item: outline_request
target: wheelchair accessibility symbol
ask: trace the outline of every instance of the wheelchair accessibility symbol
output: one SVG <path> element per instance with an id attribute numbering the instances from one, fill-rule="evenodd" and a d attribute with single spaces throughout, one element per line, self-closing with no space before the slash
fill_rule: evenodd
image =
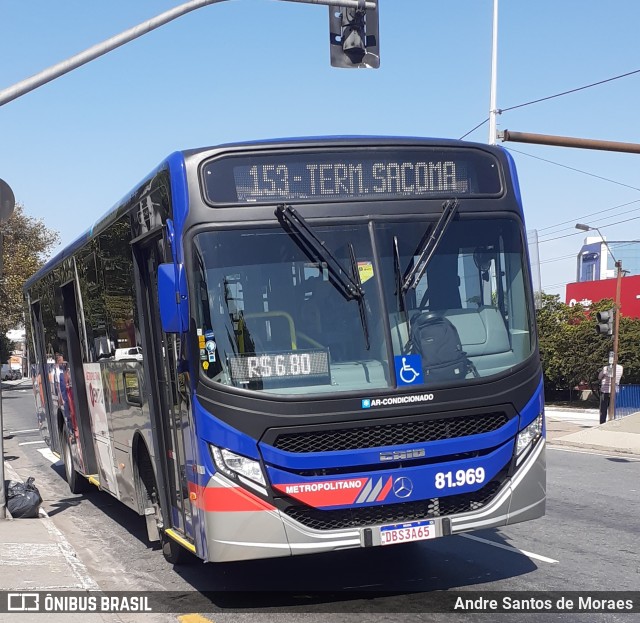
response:
<path id="1" fill-rule="evenodd" d="M 420 355 L 417 355 L 404 355 L 395 357 L 395 368 L 397 383 L 399 385 L 410 385 L 423 383 L 423 378 L 421 358 Z"/>

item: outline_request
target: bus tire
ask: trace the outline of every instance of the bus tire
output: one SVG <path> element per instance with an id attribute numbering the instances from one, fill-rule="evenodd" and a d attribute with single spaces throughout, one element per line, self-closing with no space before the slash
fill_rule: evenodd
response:
<path id="1" fill-rule="evenodd" d="M 164 533 L 162 535 L 162 550 L 165 560 L 175 566 L 187 564 L 193 561 L 193 556 L 183 547 Z"/>
<path id="2" fill-rule="evenodd" d="M 155 510 L 154 515 L 157 526 L 156 530 L 159 536 L 160 541 L 162 541 L 162 530 L 164 525 L 163 512 L 159 498 L 159 494 L 154 471 L 148 451 L 143 443 L 139 441 L 138 446 L 139 450 L 136 461 L 137 486 L 140 504 L 143 511 L 152 506 Z M 158 542 L 157 538 L 152 537 L 148 527 L 148 539 L 150 544 L 154 544 Z"/>
<path id="3" fill-rule="evenodd" d="M 146 446 L 142 445 L 136 462 L 136 467 L 138 475 L 138 481 L 141 486 L 142 507 L 145 508 L 150 504 L 154 506 L 156 510 L 156 520 L 158 523 L 158 530 L 160 537 L 160 543 L 164 557 L 170 564 L 175 565 L 188 564 L 195 561 L 196 557 L 174 540 L 167 536 L 164 530 L 164 512 L 159 500 L 159 495 L 156 478 Z M 149 541 L 153 543 L 157 541 Z"/>
<path id="4" fill-rule="evenodd" d="M 69 438 L 69 434 L 65 425 L 61 432 L 61 441 L 65 474 L 66 479 L 71 493 L 75 494 L 79 494 L 85 491 L 87 483 L 83 476 L 76 471 L 73 465 L 73 460 Z"/>

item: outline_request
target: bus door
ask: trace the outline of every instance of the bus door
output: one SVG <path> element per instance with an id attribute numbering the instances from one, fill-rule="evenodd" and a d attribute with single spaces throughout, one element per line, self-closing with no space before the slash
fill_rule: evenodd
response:
<path id="1" fill-rule="evenodd" d="M 72 446 L 79 471 L 85 474 L 94 474 L 97 470 L 97 466 L 93 443 L 93 437 L 90 416 L 86 398 L 86 393 L 81 346 L 82 342 L 78 317 L 77 302 L 75 282 L 71 281 L 60 288 L 63 300 L 64 330 L 58 333 L 59 340 L 64 343 L 68 361 L 64 363 L 60 383 L 60 391 L 65 393 L 62 402 L 64 410 L 65 420 L 69 433 L 72 437 Z M 112 463 L 109 467 L 113 472 L 114 467 Z"/>
<path id="2" fill-rule="evenodd" d="M 36 373 L 33 379 L 33 384 L 35 395 L 38 424 L 43 439 L 54 452 L 60 452 L 59 441 L 56 431 L 56 423 L 53 417 L 54 411 L 48 378 L 50 371 L 50 365 L 47 359 L 44 343 L 43 325 L 40 301 L 35 301 L 31 305 L 32 322 L 36 364 Z"/>
<path id="3" fill-rule="evenodd" d="M 188 412 L 179 392 L 178 377 L 179 336 L 166 334 L 162 330 L 158 300 L 157 282 L 158 266 L 165 261 L 165 242 L 162 236 L 151 234 L 134 243 L 136 262 L 137 281 L 141 290 L 141 325 L 144 343 L 144 354 L 145 384 L 149 388 L 150 410 L 158 463 L 158 479 L 163 478 L 164 486 L 158 481 L 158 487 L 166 502 L 163 508 L 165 528 L 172 527 L 193 538 L 191 505 L 188 492 L 186 447 L 189 437 L 189 421 Z M 167 502 L 170 506 L 170 513 L 164 512 Z"/>

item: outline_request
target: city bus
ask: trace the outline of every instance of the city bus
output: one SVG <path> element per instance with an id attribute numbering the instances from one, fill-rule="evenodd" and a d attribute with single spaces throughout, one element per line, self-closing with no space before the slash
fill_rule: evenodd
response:
<path id="1" fill-rule="evenodd" d="M 160 542 L 167 561 L 178 563 L 191 554 L 211 563 L 266 558 L 422 541 L 534 519 L 544 514 L 546 492 L 544 398 L 522 203 L 514 163 L 503 148 L 453 140 L 379 137 L 327 137 L 230 144 L 173 153 L 117 204 L 26 282 L 25 297 L 35 358 L 34 391 L 38 424 L 44 439 L 61 458 L 70 490 L 78 494 L 91 483 L 144 517 L 150 541 Z"/>

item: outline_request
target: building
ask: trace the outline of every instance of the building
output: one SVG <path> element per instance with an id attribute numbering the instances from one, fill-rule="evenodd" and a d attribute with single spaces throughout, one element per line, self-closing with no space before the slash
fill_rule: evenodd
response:
<path id="1" fill-rule="evenodd" d="M 627 275 L 640 275 L 640 241 L 614 241 L 608 242 L 611 253 L 607 251 L 607 246 L 600 236 L 593 237 L 588 236 L 577 257 L 577 282 L 583 282 L 615 278 L 616 272 L 612 254 L 620 261 Z"/>
<path id="2" fill-rule="evenodd" d="M 24 377 L 27 375 L 28 369 L 25 329 L 21 328 L 19 329 L 11 330 L 6 333 L 6 337 L 12 342 L 13 342 L 14 348 L 8 362 L 12 370 L 19 369 Z"/>
<path id="3" fill-rule="evenodd" d="M 588 236 L 577 257 L 577 281 L 566 285 L 566 303 L 570 305 L 580 303 L 588 307 L 592 303 L 607 298 L 616 300 L 616 268 L 611 253 L 620 261 L 625 272 L 621 282 L 621 310 L 622 316 L 640 318 L 640 241 L 612 241 L 608 243 L 611 254 L 608 250 L 607 246 L 600 236 L 593 237 Z"/>

